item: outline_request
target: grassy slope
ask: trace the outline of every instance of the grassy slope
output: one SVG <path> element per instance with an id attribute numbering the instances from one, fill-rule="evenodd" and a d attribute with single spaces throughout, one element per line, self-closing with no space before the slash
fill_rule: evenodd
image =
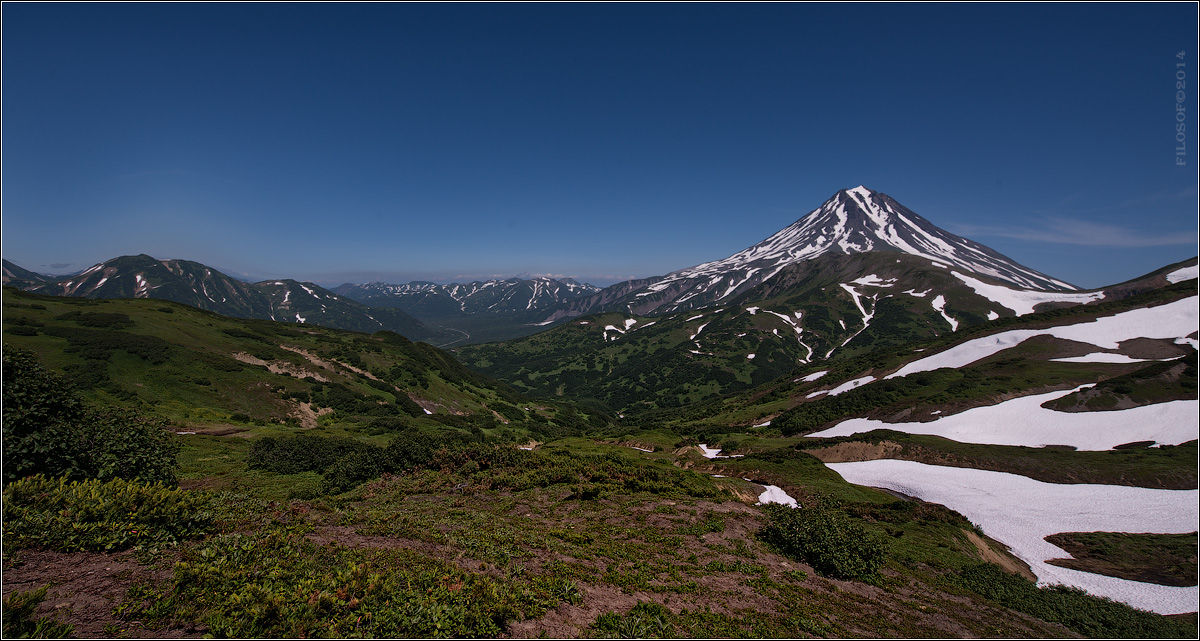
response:
<path id="1" fill-rule="evenodd" d="M 142 299 L 97 300 L 38 296 L 9 289 L 4 292 L 5 343 L 35 352 L 47 367 L 61 372 L 90 400 L 142 407 L 191 429 L 230 427 L 244 428 L 273 423 L 313 426 L 320 411 L 320 425 L 366 426 L 384 417 L 400 423 L 438 427 L 448 421 L 460 428 L 501 429 L 505 424 L 522 433 L 529 424 L 554 425 L 558 407 L 544 404 L 534 407 L 506 386 L 469 371 L 443 352 L 385 331 L 371 335 L 313 326 L 229 318 L 172 302 Z M 493 408 L 504 408 L 512 418 L 502 418 Z"/>
<path id="2" fill-rule="evenodd" d="M 1005 609 L 958 586 L 952 578 L 984 556 L 962 516 L 847 484 L 812 457 L 794 448 L 806 439 L 771 437 L 768 428 L 736 435 L 721 417 L 755 415 L 770 403 L 792 403 L 786 394 L 774 399 L 760 391 L 734 410 L 728 402 L 647 429 L 624 428 L 624 435 L 602 440 L 579 438 L 548 440 L 538 456 L 505 472 L 466 460 L 446 462 L 423 471 L 380 480 L 342 496 L 306 501 L 288 500 L 297 487 L 316 484 L 318 474 L 279 475 L 246 469 L 249 440 L 233 436 L 190 436 L 180 461 L 185 487 L 238 491 L 218 498 L 228 529 L 280 545 L 278 558 L 311 557 L 304 576 L 339 576 L 349 562 L 399 572 L 417 567 L 437 595 L 456 585 L 498 580 L 498 590 L 530 590 L 542 605 L 504 623 L 515 636 L 596 636 L 616 630 L 632 635 L 799 637 L 804 636 L 1070 636 L 1066 628 Z M 277 392 L 251 392 L 256 381 L 298 392 L 312 390 L 311 384 L 253 367 L 221 371 L 231 351 L 242 350 L 320 373 L 309 360 L 278 345 L 301 348 L 328 361 L 358 359 L 372 371 L 434 358 L 367 335 L 226 319 L 155 301 L 80 302 L 9 295 L 5 294 L 6 341 L 37 351 L 55 369 L 94 361 L 66 351 L 67 340 L 41 331 L 54 326 L 90 327 L 53 317 L 78 310 L 125 313 L 134 324 L 118 331 L 153 334 L 170 344 L 163 363 L 118 349 L 104 361 L 112 388 L 89 392 L 93 398 L 141 404 L 198 425 L 224 425 L 235 413 L 269 407 Z M 760 486 L 741 477 L 781 486 L 803 500 L 829 495 L 848 502 L 856 520 L 891 542 L 883 577 L 874 584 L 824 579 L 804 564 L 780 556 L 753 535 L 764 518 L 752 504 Z M 465 410 L 505 401 L 505 390 L 429 367 L 395 378 L 404 388 Z M 221 589 L 212 593 L 211 608 L 181 604 L 189 593 L 165 575 L 152 584 L 159 602 L 171 605 L 185 624 L 141 616 L 152 625 L 218 631 L 229 621 L 215 617 L 214 609 L 239 607 Z M 369 418 L 350 414 L 323 421 L 317 433 L 354 436 L 383 444 L 388 435 L 370 436 L 361 429 Z M 754 454 L 743 459 L 706 460 L 686 444 L 686 435 Z M 611 468 L 610 479 L 671 478 L 679 490 L 639 490 L 639 481 L 618 491 L 595 474 Z M 514 484 L 547 460 L 577 480 Z M 335 365 L 329 374 L 349 388 L 387 398 L 347 367 Z M 248 572 L 230 576 L 222 589 L 240 590 L 275 560 L 254 558 Z M 147 608 L 146 587 L 115 577 L 126 589 L 126 612 Z M 250 438 L 295 432 L 285 425 L 257 425 L 252 421 L 237 424 Z M 184 547 L 184 557 L 229 544 L 229 534 Z M 953 443 L 942 448 L 967 458 L 997 458 L 995 450 L 959 451 Z M 308 534 L 301 538 L 275 533 L 281 516 Z M 1194 621 L 1172 632 L 1144 627 L 1148 634 L 1187 636 Z M 534 412 L 550 423 L 562 410 L 547 405 Z M 25 571 L 52 580 L 6 560 L 6 574 Z M 663 609 L 630 610 L 638 603 L 660 604 Z M 128 626 L 109 612 L 99 621 Z M 844 367 L 848 374 L 872 356 Z M 11 325 L 35 330 L 8 333 Z M 404 419 L 427 425 L 431 418 Z"/>

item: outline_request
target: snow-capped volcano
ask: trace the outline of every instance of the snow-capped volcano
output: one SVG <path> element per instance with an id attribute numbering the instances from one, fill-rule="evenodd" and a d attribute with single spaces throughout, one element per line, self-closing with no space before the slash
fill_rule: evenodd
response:
<path id="1" fill-rule="evenodd" d="M 768 284 L 789 271 L 817 266 L 841 258 L 894 253 L 908 265 L 915 261 L 931 269 L 957 275 L 962 280 L 970 279 L 1012 291 L 1057 294 L 1079 291 L 1077 287 L 1024 266 L 983 245 L 942 230 L 888 196 L 862 186 L 840 190 L 818 208 L 772 236 L 725 259 L 709 262 L 654 278 L 618 284 L 557 310 L 547 321 L 620 308 L 628 313 L 660 315 L 724 304 L 754 288 Z M 843 283 L 869 274 L 846 272 Z"/>
<path id="2" fill-rule="evenodd" d="M 1025 267 L 985 246 L 942 230 L 885 194 L 860 186 L 840 191 L 815 210 L 769 238 L 730 257 L 669 274 L 654 286 L 661 288 L 676 280 L 709 277 L 734 271 L 755 269 L 775 272 L 790 264 L 831 253 L 848 254 L 876 251 L 898 251 L 994 278 L 1027 289 L 1058 291 L 1075 291 L 1077 287 Z"/>

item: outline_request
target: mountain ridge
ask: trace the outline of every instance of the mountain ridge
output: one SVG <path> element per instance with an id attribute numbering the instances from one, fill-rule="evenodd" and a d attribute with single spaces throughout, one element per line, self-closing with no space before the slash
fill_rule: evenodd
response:
<path id="1" fill-rule="evenodd" d="M 33 281 L 12 279 L 12 283 L 27 291 L 51 296 L 98 298 L 154 298 L 174 301 L 227 316 L 324 325 L 341 329 L 370 332 L 382 330 L 394 331 L 418 341 L 441 335 L 399 309 L 373 308 L 340 296 L 315 284 L 288 279 L 277 279 L 248 284 L 201 263 L 179 259 L 160 260 L 145 254 L 113 258 L 72 275 L 55 280 Z M 9 264 L 5 261 L 5 284 L 9 284 Z"/>

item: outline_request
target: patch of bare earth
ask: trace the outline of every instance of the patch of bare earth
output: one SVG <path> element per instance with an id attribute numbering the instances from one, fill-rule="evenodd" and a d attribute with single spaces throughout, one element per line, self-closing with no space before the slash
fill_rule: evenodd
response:
<path id="1" fill-rule="evenodd" d="M 329 379 L 319 373 L 313 372 L 292 363 L 284 361 L 267 361 L 253 356 L 244 352 L 234 352 L 230 356 L 239 361 L 249 364 L 263 366 L 267 367 L 270 372 L 276 374 L 283 374 L 302 379 L 307 377 L 311 377 L 321 382 L 328 382 Z"/>
<path id="2" fill-rule="evenodd" d="M 1022 576 L 1031 581 L 1037 582 L 1037 577 L 1026 563 L 1013 555 L 1005 548 L 1003 552 L 996 551 L 996 546 L 1004 547 L 1003 545 L 992 539 L 983 537 L 971 531 L 966 531 L 966 536 L 979 552 L 981 560 L 995 564 L 1008 572 Z"/>
<path id="3" fill-rule="evenodd" d="M 74 625 L 73 636 L 79 638 L 100 638 L 108 636 L 109 625 L 121 630 L 123 635 L 134 638 L 177 638 L 198 637 L 208 630 L 185 624 L 177 624 L 159 629 L 148 629 L 137 621 L 121 621 L 114 618 L 112 609 L 124 600 L 127 589 L 136 583 L 145 581 L 160 584 L 171 580 L 173 559 L 150 566 L 139 564 L 131 551 L 111 554 L 85 552 L 67 553 L 39 550 L 21 550 L 3 576 L 3 594 L 7 598 L 12 591 L 28 592 L 50 584 L 46 599 L 39 606 L 37 614 Z"/>

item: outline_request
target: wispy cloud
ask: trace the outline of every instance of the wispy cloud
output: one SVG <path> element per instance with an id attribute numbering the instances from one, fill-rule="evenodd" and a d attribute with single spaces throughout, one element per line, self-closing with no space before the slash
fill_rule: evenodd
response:
<path id="1" fill-rule="evenodd" d="M 1198 189 L 1193 185 L 1182 189 L 1159 191 L 1095 206 L 1095 194 L 1083 191 L 1067 194 L 1046 208 L 1032 210 L 1037 217 L 1028 216 L 1021 220 L 994 225 L 961 224 L 946 227 L 955 233 L 968 237 L 998 237 L 1045 243 L 1108 247 L 1137 248 L 1197 244 L 1196 228 L 1171 230 L 1155 224 L 1154 211 L 1193 211 Z M 1122 221 L 1115 223 L 1096 220 L 1099 218 Z M 1123 221 L 1139 221 L 1145 224 L 1132 224 Z"/>
<path id="2" fill-rule="evenodd" d="M 1036 242 L 1093 246 L 1129 247 L 1148 247 L 1193 244 L 1197 243 L 1197 231 L 1187 230 L 1160 232 L 1148 232 L 1131 226 L 1111 224 L 1064 216 L 1049 216 L 1019 225 L 956 225 L 953 229 L 954 233 L 970 238 L 981 237 L 1004 237 Z"/>

